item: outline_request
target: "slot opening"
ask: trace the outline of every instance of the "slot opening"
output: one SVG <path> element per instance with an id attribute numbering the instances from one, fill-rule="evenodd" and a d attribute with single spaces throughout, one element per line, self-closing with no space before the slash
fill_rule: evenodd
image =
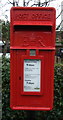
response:
<path id="1" fill-rule="evenodd" d="M 14 25 L 15 32 L 16 31 L 46 31 L 46 32 L 50 31 L 48 32 L 52 31 L 52 26 L 46 25 L 37 26 L 39 25 L 36 26 L 34 25 L 35 26 L 31 25 L 33 26 L 29 25 L 24 25 L 26 26 L 22 25 Z"/>

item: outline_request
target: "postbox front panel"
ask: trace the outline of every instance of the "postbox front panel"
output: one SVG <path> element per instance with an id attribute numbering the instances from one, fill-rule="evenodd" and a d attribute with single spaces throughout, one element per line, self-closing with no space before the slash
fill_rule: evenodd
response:
<path id="1" fill-rule="evenodd" d="M 12 109 L 19 110 L 51 110 L 53 107 L 53 99 L 54 93 L 53 95 L 54 87 L 54 63 L 55 45 L 55 10 L 52 8 L 29 8 L 13 7 L 11 10 L 11 25 L 10 29 L 11 33 L 11 44 L 10 51 L 11 55 L 10 62 L 10 105 Z M 51 19 L 51 15 L 52 13 L 52 17 Z M 47 11 L 47 15 L 46 13 Z"/>

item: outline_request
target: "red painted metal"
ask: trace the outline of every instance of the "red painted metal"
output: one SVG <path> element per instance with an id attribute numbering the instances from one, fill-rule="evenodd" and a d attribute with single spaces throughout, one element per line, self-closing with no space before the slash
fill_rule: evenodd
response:
<path id="1" fill-rule="evenodd" d="M 10 106 L 12 109 L 19 110 L 50 110 L 53 108 L 54 90 L 54 64 L 55 46 L 55 10 L 54 8 L 36 7 L 13 7 L 11 10 L 11 14 L 10 35 L 11 42 L 10 49 L 11 58 L 10 59 Z M 33 60 L 39 60 L 41 61 L 41 65 L 40 70 L 41 68 L 40 75 L 40 91 L 38 92 L 32 91 L 27 91 L 27 92 L 23 90 L 24 84 L 24 60 L 28 60 L 26 59 Z M 32 49 L 36 51 L 36 55 L 34 56 L 30 56 L 30 50 L 32 50 Z"/>

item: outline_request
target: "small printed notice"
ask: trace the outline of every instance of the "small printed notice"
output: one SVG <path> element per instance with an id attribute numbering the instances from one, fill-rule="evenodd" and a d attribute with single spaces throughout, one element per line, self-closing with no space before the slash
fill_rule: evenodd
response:
<path id="1" fill-rule="evenodd" d="M 40 73 L 41 69 L 41 60 L 33 59 L 34 60 L 30 59 L 26 59 L 25 61 L 24 59 L 24 91 L 27 92 L 40 92 L 40 78 L 41 80 L 40 76 L 41 77 Z"/>

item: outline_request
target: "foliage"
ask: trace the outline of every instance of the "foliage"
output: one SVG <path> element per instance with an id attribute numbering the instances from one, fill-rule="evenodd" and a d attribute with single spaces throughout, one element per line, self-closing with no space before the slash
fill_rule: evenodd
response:
<path id="1" fill-rule="evenodd" d="M 10 37 L 10 27 L 9 29 L 10 25 L 9 21 L 5 22 L 6 21 L 2 21 L 2 41 L 4 42 L 5 40 L 5 43 L 7 39 L 9 41 L 10 40 L 9 35 Z"/>
<path id="2" fill-rule="evenodd" d="M 54 109 L 51 111 L 35 111 L 35 113 L 33 112 L 35 115 L 35 120 L 63 120 L 63 64 L 56 64 L 55 67 L 55 88 L 54 93 L 55 91 L 55 95 L 54 102 L 55 100 L 54 105 Z M 8 63 L 10 63 L 8 58 L 3 58 L 2 67 L 2 120 L 9 120 L 7 119 L 12 120 L 28 120 L 27 117 L 26 111 L 22 111 L 16 110 L 18 111 L 14 110 L 11 110 L 9 106 L 10 106 L 9 103 L 10 105 L 9 97 L 10 99 L 9 92 L 9 80 L 10 74 L 9 70 L 10 64 Z"/>
<path id="3" fill-rule="evenodd" d="M 10 25 L 9 21 L 4 22 L 6 21 L 2 21 L 2 42 L 4 43 L 3 50 L 2 49 L 3 53 L 4 57 L 5 56 L 7 52 L 8 46 L 9 48 L 10 38 Z"/>
<path id="4" fill-rule="evenodd" d="M 63 45 L 63 31 L 56 31 L 56 43 L 61 44 Z"/>

